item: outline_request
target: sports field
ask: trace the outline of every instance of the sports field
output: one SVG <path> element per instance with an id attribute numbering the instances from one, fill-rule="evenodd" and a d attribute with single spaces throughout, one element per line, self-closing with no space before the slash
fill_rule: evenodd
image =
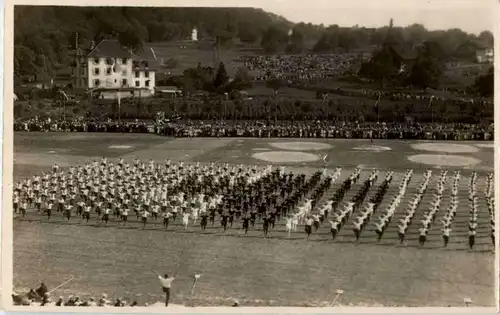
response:
<path id="1" fill-rule="evenodd" d="M 336 289 L 345 290 L 339 304 L 367 305 L 462 306 L 464 297 L 471 298 L 475 306 L 494 306 L 494 269 L 484 188 L 487 173 L 493 171 L 493 143 L 454 142 L 440 143 L 409 141 L 307 139 L 280 139 L 214 138 L 172 139 L 150 135 L 124 134 L 16 133 L 14 139 L 14 181 L 51 169 L 54 161 L 63 167 L 106 156 L 110 159 L 121 157 L 129 161 L 134 159 L 212 162 L 265 165 L 271 163 L 262 159 L 274 158 L 276 165 L 285 165 L 288 170 L 310 173 L 326 165 L 329 169 L 342 168 L 341 176 L 323 198 L 331 197 L 355 167 L 363 168 L 360 181 L 349 190 L 344 200 L 351 199 L 373 168 L 380 169 L 379 179 L 367 195 L 374 195 L 386 171 L 394 171 L 394 179 L 380 208 L 385 207 L 393 196 L 406 169 L 415 169 L 403 202 L 396 212 L 395 222 L 402 217 L 409 201 L 422 181 L 422 171 L 432 167 L 433 173 L 426 195 L 417 211 L 417 219 L 408 233 L 406 246 L 399 246 L 394 222 L 378 244 L 372 227 L 364 231 L 359 244 L 354 244 L 354 237 L 349 222 L 335 241 L 331 240 L 328 223 L 324 224 L 307 241 L 302 228 L 288 237 L 283 222 L 279 223 L 266 239 L 262 234 L 260 223 L 244 237 L 238 221 L 225 234 L 217 223 L 202 233 L 199 226 L 181 227 L 180 219 L 165 231 L 159 222 L 151 224 L 144 230 L 135 222 L 124 228 L 113 221 L 105 228 L 94 220 L 87 224 L 75 219 L 67 223 L 58 215 L 49 220 L 30 211 L 25 220 L 14 219 L 14 287 L 19 291 L 36 285 L 41 279 L 53 287 L 74 275 L 74 281 L 53 294 L 62 295 L 97 296 L 104 292 L 115 297 L 125 297 L 128 301 L 137 299 L 140 303 L 157 301 L 162 298 L 162 293 L 151 269 L 170 273 L 179 266 L 179 273 L 173 289 L 172 303 L 192 305 L 229 305 L 237 298 L 243 306 L 327 306 L 334 299 Z M 423 249 L 417 246 L 419 221 L 431 200 L 437 178 L 442 169 L 449 169 L 445 187 L 442 210 L 448 207 L 453 170 L 461 170 L 459 209 L 455 218 L 448 248 L 442 248 L 440 223 L 436 222 L 431 229 L 428 242 Z M 480 202 L 476 249 L 471 253 L 467 247 L 468 183 L 472 170 L 478 171 L 477 189 Z M 189 293 L 193 273 L 202 274 L 193 297 Z M 320 157 L 327 153 L 326 164 Z"/>

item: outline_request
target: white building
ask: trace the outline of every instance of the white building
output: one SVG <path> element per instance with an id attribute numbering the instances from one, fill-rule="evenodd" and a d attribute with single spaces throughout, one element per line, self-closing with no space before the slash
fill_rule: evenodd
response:
<path id="1" fill-rule="evenodd" d="M 481 49 L 476 51 L 476 58 L 478 63 L 493 63 L 494 61 L 494 49 L 492 48 L 487 48 L 485 49 Z"/>
<path id="2" fill-rule="evenodd" d="M 135 55 L 121 46 L 117 40 L 104 40 L 91 49 L 85 58 L 80 58 L 80 64 L 76 66 L 75 73 L 79 70 L 80 74 L 75 86 L 84 87 L 90 89 L 108 90 L 127 89 L 140 89 L 149 90 L 150 93 L 145 93 L 143 95 L 154 94 L 155 82 L 156 57 L 154 51 L 146 49 L 141 55 Z"/>
<path id="3" fill-rule="evenodd" d="M 195 28 L 192 30 L 191 39 L 193 41 L 198 41 L 198 32 L 197 28 Z"/>

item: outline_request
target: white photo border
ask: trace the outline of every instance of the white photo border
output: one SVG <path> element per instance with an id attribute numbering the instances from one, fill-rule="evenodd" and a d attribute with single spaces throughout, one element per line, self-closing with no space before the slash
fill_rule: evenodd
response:
<path id="1" fill-rule="evenodd" d="M 13 30 L 13 14 L 15 5 L 54 5 L 77 6 L 102 6 L 103 2 L 99 0 L 62 0 L 58 1 L 42 0 L 6 0 L 3 9 L 3 63 L 4 69 L 2 73 L 4 81 L 3 97 L 4 101 L 2 120 L 3 131 L 2 190 L 2 209 L 8 210 L 0 212 L 1 224 L 1 270 L 0 277 L 2 298 L 0 302 L 0 309 L 18 314 L 27 315 L 41 313 L 98 313 L 103 314 L 116 313 L 139 314 L 149 313 L 192 314 L 442 314 L 490 314 L 497 313 L 500 306 L 500 295 L 499 288 L 500 274 L 499 241 L 496 242 L 495 257 L 495 273 L 496 307 L 442 307 L 434 308 L 414 307 L 410 308 L 400 307 L 382 307 L 378 308 L 366 307 L 305 308 L 299 307 L 240 307 L 236 308 L 226 307 L 197 307 L 181 309 L 170 309 L 150 307 L 116 308 L 87 307 L 83 308 L 70 308 L 13 306 L 10 293 L 13 288 L 13 255 L 12 211 L 8 211 L 11 205 L 13 186 Z M 107 0 L 105 4 L 109 6 L 164 7 L 187 6 L 202 7 L 262 7 L 264 3 L 274 2 L 286 6 L 287 0 L 176 0 Z M 494 121 L 500 121 L 500 97 L 496 91 L 500 91 L 500 40 L 496 40 L 500 35 L 500 1 L 490 0 L 442 0 L 444 6 L 456 6 L 462 3 L 474 3 L 474 5 L 490 5 L 492 14 L 496 22 L 494 30 L 495 40 L 495 106 Z M 494 164 L 495 174 L 495 200 L 500 200 L 500 128 L 495 128 L 495 160 Z M 500 240 L 499 203 L 495 202 L 496 220 L 496 240 Z M 367 4 L 375 7 L 388 0 L 366 0 Z M 391 6 L 397 2 L 397 6 L 410 7 L 402 0 L 391 1 Z M 418 10 L 418 6 L 414 3 L 413 7 Z"/>

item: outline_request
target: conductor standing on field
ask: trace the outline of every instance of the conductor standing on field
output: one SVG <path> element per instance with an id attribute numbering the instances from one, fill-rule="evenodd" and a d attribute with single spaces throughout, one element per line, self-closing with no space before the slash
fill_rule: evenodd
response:
<path id="1" fill-rule="evenodd" d="M 170 298 L 170 293 L 171 295 L 170 289 L 171 291 L 171 285 L 176 276 L 170 277 L 166 274 L 163 276 L 162 276 L 157 272 L 154 270 L 153 270 L 158 277 L 159 280 L 162 286 L 162 289 L 165 294 L 165 306 L 168 306 Z"/>

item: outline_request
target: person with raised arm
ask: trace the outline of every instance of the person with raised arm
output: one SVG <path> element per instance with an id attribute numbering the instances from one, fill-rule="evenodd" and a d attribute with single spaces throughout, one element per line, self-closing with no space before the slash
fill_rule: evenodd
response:
<path id="1" fill-rule="evenodd" d="M 162 290 L 165 294 L 165 306 L 169 306 L 169 301 L 170 299 L 172 282 L 176 279 L 176 273 L 173 277 L 169 277 L 168 274 L 164 274 L 164 276 L 161 276 L 157 271 L 153 270 L 153 271 L 157 276 L 162 286 Z"/>

